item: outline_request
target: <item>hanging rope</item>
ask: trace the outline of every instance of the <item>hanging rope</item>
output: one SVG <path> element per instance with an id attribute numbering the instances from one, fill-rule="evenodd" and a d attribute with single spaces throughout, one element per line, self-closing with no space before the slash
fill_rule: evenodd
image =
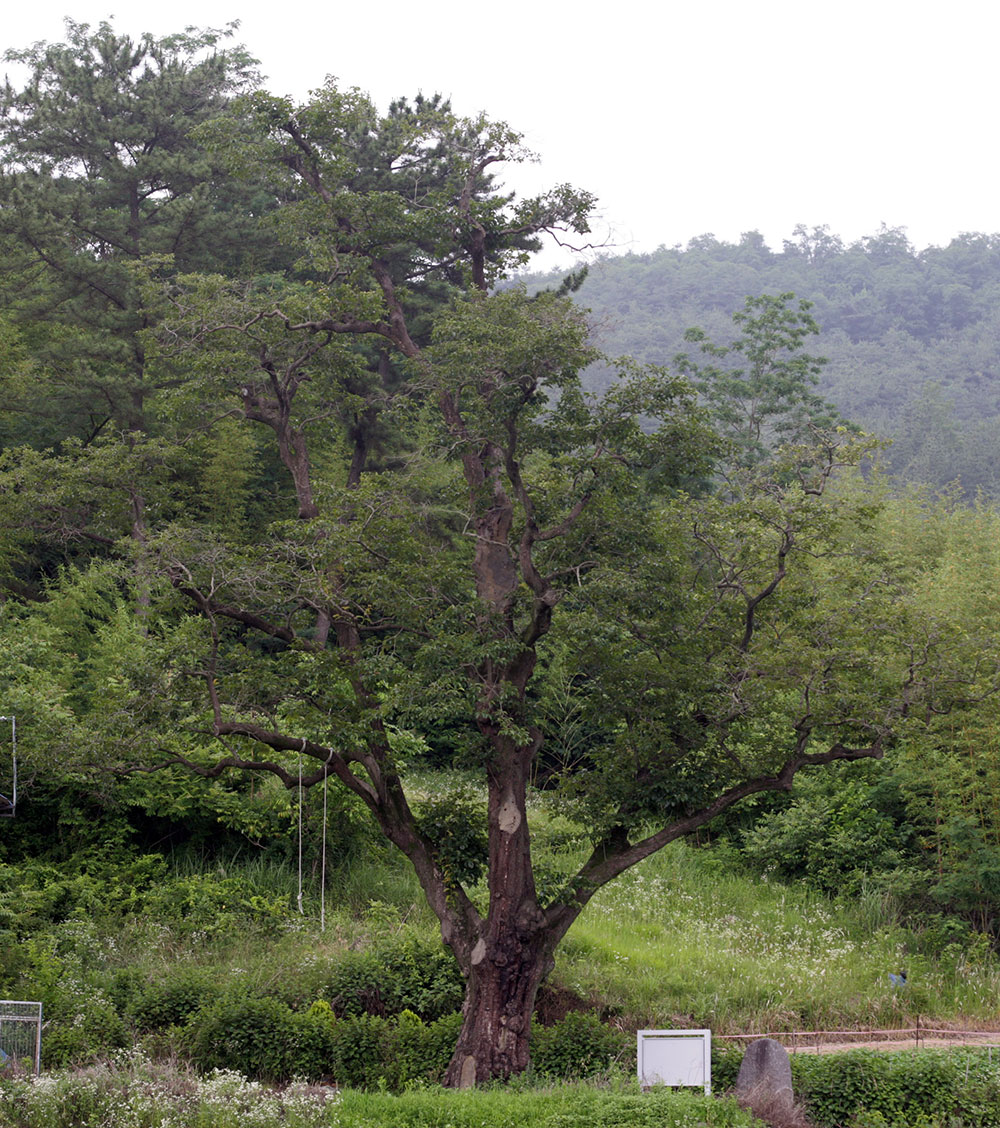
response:
<path id="1" fill-rule="evenodd" d="M 327 837 L 327 823 L 328 811 L 327 798 L 328 772 L 333 753 L 332 748 L 324 767 L 323 788 L 323 812 L 321 858 L 321 911 L 320 916 L 321 932 L 325 932 L 325 889 L 326 885 Z"/>
<path id="2" fill-rule="evenodd" d="M 16 734 L 16 720 L 14 716 L 0 716 L 0 721 L 11 721 L 11 793 L 9 797 L 0 793 L 0 816 L 10 817 L 15 815 L 17 802 L 17 757 Z"/>
<path id="3" fill-rule="evenodd" d="M 303 903 L 303 797 L 302 774 L 302 757 L 307 741 L 302 737 L 302 746 L 298 755 L 298 886 L 297 901 L 299 914 L 304 914 Z"/>

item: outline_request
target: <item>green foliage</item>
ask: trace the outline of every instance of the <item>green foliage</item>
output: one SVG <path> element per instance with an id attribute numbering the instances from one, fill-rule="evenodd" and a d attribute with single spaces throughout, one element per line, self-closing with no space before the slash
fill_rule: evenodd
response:
<path id="1" fill-rule="evenodd" d="M 727 1092 L 733 1089 L 744 1055 L 746 1043 L 729 1041 L 713 1038 L 711 1048 L 711 1074 L 713 1091 L 719 1093 Z"/>
<path id="2" fill-rule="evenodd" d="M 6 57 L 29 68 L 30 78 L 22 91 L 8 85 L 2 93 L 3 232 L 10 257 L 6 278 L 16 319 L 31 327 L 43 364 L 73 376 L 50 385 L 52 403 L 34 393 L 26 403 L 29 409 L 89 441 L 104 427 L 101 412 L 108 408 L 119 421 L 142 422 L 144 393 L 149 390 L 134 337 L 142 322 L 135 287 L 123 263 L 149 254 L 170 254 L 182 269 L 234 267 L 264 248 L 254 236 L 255 222 L 243 218 L 266 206 L 264 200 L 219 177 L 220 167 L 189 137 L 194 126 L 219 113 L 230 97 L 255 83 L 254 62 L 242 48 L 224 44 L 234 30 L 205 30 L 157 39 L 148 33 L 133 41 L 103 22 L 96 28 L 66 20 L 66 41 L 7 51 Z M 67 329 L 37 335 L 39 319 Z M 45 441 L 64 438 L 50 431 Z"/>
<path id="3" fill-rule="evenodd" d="M 0 866 L 0 925 L 24 937 L 47 924 L 75 919 L 105 920 L 147 914 L 189 933 L 223 934 L 250 920 L 263 931 L 278 929 L 291 913 L 288 891 L 257 893 L 241 875 L 224 876 L 214 872 L 167 876 L 167 866 L 161 855 L 144 855 L 129 859 L 113 855 L 109 858 L 84 857 L 77 860 L 81 872 L 75 873 L 44 863 L 23 863 L 16 866 Z"/>
<path id="4" fill-rule="evenodd" d="M 634 1051 L 634 1035 L 612 1027 L 600 1021 L 596 1015 L 586 1012 L 570 1012 L 564 1019 L 548 1027 L 536 1027 L 532 1034 L 532 1063 L 536 1073 L 562 1079 L 581 1078 L 607 1072 L 613 1065 L 626 1063 L 630 1054 Z"/>
<path id="5" fill-rule="evenodd" d="M 392 1015 L 408 1010 L 429 1022 L 461 1008 L 464 986 L 458 967 L 449 952 L 436 940 L 428 943 L 409 933 L 379 940 L 363 951 L 344 953 L 328 974 L 320 989 L 339 1016 Z"/>
<path id="6" fill-rule="evenodd" d="M 434 847 L 439 860 L 452 882 L 468 885 L 475 885 L 486 872 L 488 847 L 485 806 L 480 795 L 472 787 L 466 786 L 437 793 L 422 801 L 418 809 L 420 824 L 425 834 Z"/>
<path id="7" fill-rule="evenodd" d="M 884 1054 L 873 1051 L 857 1051 L 834 1055 L 794 1055 L 792 1059 L 794 1089 L 816 1123 L 824 1128 L 837 1128 L 846 1124 L 899 1126 L 925 1125 L 929 1128 L 942 1128 L 959 1122 L 965 1128 L 993 1128 L 1000 1123 L 1000 1076 L 995 1065 L 983 1051 L 926 1051 Z"/>
<path id="8" fill-rule="evenodd" d="M 42 1041 L 42 1064 L 45 1069 L 60 1068 L 106 1055 L 129 1044 L 130 1040 L 126 1025 L 110 1004 L 97 1003 L 77 1011 L 69 1022 L 69 1016 L 55 1008 L 51 1011 L 50 1028 Z"/>
<path id="9" fill-rule="evenodd" d="M 334 1035 L 329 1023 L 315 1014 L 297 1014 L 275 999 L 228 997 L 215 1002 L 198 1013 L 185 1030 L 184 1041 L 193 1062 L 202 1069 L 235 1069 L 250 1077 L 271 1082 L 287 1081 L 293 1077 L 320 1078 L 330 1073 L 334 1058 Z"/>
<path id="10" fill-rule="evenodd" d="M 133 995 L 129 1002 L 130 1017 L 140 1031 L 158 1030 L 171 1026 L 184 1026 L 200 1009 L 211 1006 L 222 992 L 218 979 L 205 969 L 182 967 L 169 971 Z"/>
<path id="11" fill-rule="evenodd" d="M 181 1038 L 194 1063 L 204 1070 L 219 1068 L 237 1069 L 250 1077 L 278 1083 L 296 1077 L 312 1079 L 331 1078 L 340 1086 L 364 1089 L 386 1088 L 398 1090 L 410 1084 L 439 1082 L 449 1061 L 462 1018 L 456 1013 L 427 1024 L 410 1010 L 390 1018 L 367 1013 L 335 1020 L 328 1006 L 314 1004 L 305 1012 L 294 1012 L 276 999 L 229 997 L 209 1005 L 192 1016 Z"/>
<path id="12" fill-rule="evenodd" d="M 387 1067 L 383 1050 L 386 1039 L 388 1024 L 387 1020 L 376 1015 L 361 1014 L 339 1022 L 335 1029 L 336 1049 L 335 1074 L 347 1087 L 365 1088 L 378 1088 L 380 1080 L 385 1087 Z"/>
<path id="13" fill-rule="evenodd" d="M 803 775 L 796 781 L 789 805 L 783 810 L 765 814 L 742 837 L 743 855 L 765 873 L 786 880 L 804 879 L 825 892 L 858 894 L 869 875 L 890 872 L 920 857 L 915 831 L 907 822 L 898 780 L 883 768 L 860 765 L 834 769 L 822 775 Z"/>
<path id="14" fill-rule="evenodd" d="M 804 299 L 793 305 L 794 293 L 747 298 L 743 309 L 734 313 L 733 320 L 742 335 L 728 345 L 713 344 L 702 330 L 689 329 L 684 340 L 698 345 L 703 353 L 718 360 L 719 364 L 698 365 L 688 355 L 676 358 L 679 369 L 689 375 L 707 401 L 722 433 L 735 447 L 735 460 L 743 466 L 760 462 L 777 443 L 800 443 L 812 428 L 829 429 L 840 422 L 834 409 L 813 392 L 825 360 L 800 351 L 809 335 L 819 334 L 819 327 L 809 312 L 813 305 Z"/>

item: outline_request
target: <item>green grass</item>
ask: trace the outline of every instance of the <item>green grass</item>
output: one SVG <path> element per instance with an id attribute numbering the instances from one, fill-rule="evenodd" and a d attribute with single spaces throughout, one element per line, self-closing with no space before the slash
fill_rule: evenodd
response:
<path id="1" fill-rule="evenodd" d="M 1000 996 L 1000 963 L 981 946 L 936 960 L 915 953 L 915 937 L 896 923 L 890 910 L 879 915 L 872 905 L 837 904 L 805 888 L 772 884 L 716 864 L 710 851 L 674 844 L 599 892 L 566 937 L 553 978 L 557 984 L 611 1008 L 628 1027 L 671 1025 L 676 1022 L 709 1026 L 721 1033 L 910 1025 L 918 1015 L 946 1020 L 994 1021 Z M 892 990 L 887 974 L 903 966 L 908 970 L 909 984 L 902 993 Z"/>
<path id="2" fill-rule="evenodd" d="M 455 1093 L 432 1087 L 395 1096 L 382 1092 L 339 1092 L 315 1086 L 294 1085 L 274 1091 L 228 1072 L 200 1078 L 187 1068 L 168 1062 L 152 1063 L 140 1054 L 130 1053 L 86 1069 L 59 1071 L 35 1080 L 0 1081 L 0 1122 L 7 1128 L 233 1128 L 503 1128 L 570 1128 L 584 1124 L 605 1128 L 751 1128 L 752 1118 L 731 1100 L 661 1091 L 640 1095 L 632 1081 L 601 1087 L 581 1083 L 534 1088 L 523 1083 Z"/>

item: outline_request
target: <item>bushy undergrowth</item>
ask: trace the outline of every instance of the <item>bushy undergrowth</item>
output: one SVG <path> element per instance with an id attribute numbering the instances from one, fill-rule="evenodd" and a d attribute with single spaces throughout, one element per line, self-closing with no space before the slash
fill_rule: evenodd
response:
<path id="1" fill-rule="evenodd" d="M 382 1092 L 343 1092 L 297 1084 L 276 1091 L 231 1072 L 216 1072 L 202 1079 L 185 1067 L 153 1063 L 134 1053 L 85 1070 L 56 1072 L 40 1079 L 0 1082 L 0 1122 L 7 1128 L 234 1128 L 422 1128 L 574 1128 L 584 1124 L 596 1128 L 752 1128 L 752 1118 L 731 1100 L 708 1098 L 697 1094 L 662 1091 L 639 1094 L 631 1084 L 602 1089 L 578 1084 L 533 1089 L 524 1085 L 459 1092 L 430 1088 L 415 1089 L 397 1096 Z"/>
<path id="2" fill-rule="evenodd" d="M 338 1019 L 326 1002 L 318 1002 L 304 1012 L 293 1012 L 275 999 L 225 999 L 195 1015 L 188 1027 L 179 1033 L 179 1044 L 202 1071 L 234 1067 L 251 1077 L 281 1083 L 294 1077 L 332 1081 L 347 1088 L 400 1090 L 409 1085 L 441 1082 L 462 1023 L 458 1012 L 427 1022 L 408 1009 L 389 1018 L 365 1013 Z M 632 1071 L 634 1036 L 601 1023 L 593 1014 L 572 1013 L 549 1027 L 534 1026 L 532 1036 L 532 1061 L 535 1075 L 553 1079 L 586 1078 L 604 1074 L 618 1065 Z"/>
<path id="3" fill-rule="evenodd" d="M 548 1027 L 534 1026 L 531 1039 L 532 1063 L 536 1074 L 558 1078 L 584 1078 L 605 1071 L 614 1064 L 634 1066 L 635 1036 L 600 1022 L 596 1015 L 589 1013 L 571 1012 L 563 1020 Z"/>
<path id="4" fill-rule="evenodd" d="M 1000 1063 L 985 1050 L 911 1051 L 892 1053 L 860 1050 L 838 1055 L 794 1055 L 792 1059 L 793 1081 L 797 1095 L 804 1101 L 812 1118 L 822 1128 L 832 1128 L 856 1122 L 866 1128 L 996 1128 L 1000 1123 Z"/>
<path id="5" fill-rule="evenodd" d="M 275 999 L 227 999 L 197 1015 L 179 1039 L 195 1065 L 205 1071 L 232 1067 L 251 1077 L 272 1082 L 285 1082 L 295 1077 L 334 1082 L 342 1087 L 399 1089 L 408 1084 L 440 1082 L 458 1035 L 460 1015 L 448 1015 L 428 1024 L 410 1010 L 389 1018 L 367 1013 L 337 1020 L 328 1004 L 318 1003 L 305 1012 L 294 1012 Z"/>

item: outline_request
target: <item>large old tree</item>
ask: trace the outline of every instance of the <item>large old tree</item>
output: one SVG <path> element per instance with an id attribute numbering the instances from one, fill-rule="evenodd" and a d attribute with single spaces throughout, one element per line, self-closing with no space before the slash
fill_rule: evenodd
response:
<path id="1" fill-rule="evenodd" d="M 281 205 L 272 222 L 289 267 L 253 279 L 177 270 L 162 256 L 123 273 L 147 330 L 136 335 L 150 389 L 146 430 L 124 432 L 112 452 L 148 500 L 140 539 L 97 498 L 61 494 L 59 535 L 71 540 L 96 523 L 142 576 L 142 626 L 108 697 L 108 734 L 134 759 L 155 738 L 166 760 L 212 777 L 233 770 L 269 772 L 291 787 L 336 780 L 365 804 L 382 833 L 409 859 L 467 982 L 464 1022 L 446 1080 L 455 1086 L 513 1074 L 528 1066 L 530 1014 L 559 942 L 597 890 L 636 863 L 752 794 L 788 787 L 799 769 L 880 755 L 905 723 L 948 704 L 963 683 L 961 659 L 977 642 L 909 609 L 910 573 L 878 544 L 871 491 L 852 472 L 868 448 L 848 430 L 831 425 L 807 387 L 814 365 L 799 352 L 812 323 L 784 298 L 749 304 L 733 349 L 711 349 L 713 367 L 686 362 L 703 386 L 705 409 L 684 382 L 621 361 L 615 386 L 601 401 L 584 396 L 578 375 L 594 356 L 585 319 L 563 294 L 494 289 L 546 232 L 571 242 L 586 237 L 591 198 L 566 188 L 519 202 L 496 185 L 496 171 L 526 155 L 506 125 L 459 118 L 437 99 L 398 103 L 383 116 L 360 94 L 327 86 L 305 107 L 262 95 L 240 100 L 199 134 L 201 143 Z M 485 857 L 460 859 L 408 795 L 403 730 L 421 735 L 440 757 L 479 773 L 486 794 Z M 591 837 L 587 859 L 541 891 L 532 860 L 527 798 L 533 779 L 561 793 Z M 0 485 L 10 503 L 25 506 L 68 465 L 85 482 L 89 457 L 76 450 L 8 457 Z M 588 734 L 571 758 L 561 754 L 557 683 Z"/>
<path id="2" fill-rule="evenodd" d="M 543 232 L 585 237 L 590 199 L 566 188 L 518 203 L 491 179 L 501 162 L 521 159 L 518 136 L 489 120 L 461 120 L 439 103 L 401 104 L 381 118 L 364 97 L 329 86 L 306 107 L 260 96 L 214 126 L 208 139 L 240 169 L 269 177 L 283 195 L 306 194 L 281 214 L 282 237 L 301 249 L 300 282 L 237 290 L 219 280 L 191 277 L 166 291 L 160 346 L 202 372 L 201 397 L 185 405 L 199 419 L 233 412 L 271 438 L 294 493 L 298 522 L 271 527 L 271 542 L 227 543 L 175 525 L 159 541 L 162 569 L 205 625 L 205 647 L 194 664 L 211 706 L 211 729 L 228 753 L 214 763 L 180 757 L 206 775 L 236 769 L 272 772 L 294 787 L 293 754 L 315 761 L 308 784 L 333 776 L 365 803 L 384 835 L 408 857 L 467 981 L 463 1028 L 446 1079 L 457 1086 L 518 1072 L 528 1066 L 530 1014 L 557 945 L 596 890 L 628 868 L 751 794 L 788 787 L 800 768 L 881 755 L 900 723 L 918 708 L 937 708 L 950 684 L 934 623 L 908 621 L 903 580 L 869 542 L 871 499 L 837 477 L 867 450 L 848 430 L 831 426 L 807 388 L 814 366 L 797 355 L 813 323 L 781 298 L 749 305 L 735 346 L 713 370 L 725 422 L 764 395 L 775 444 L 748 460 L 713 432 L 683 383 L 623 363 L 618 384 L 598 403 L 582 395 L 578 373 L 593 358 L 583 318 L 562 295 L 490 290 Z M 486 891 L 468 890 L 434 829 L 413 812 L 392 733 L 396 724 L 441 732 L 454 760 L 481 771 L 487 795 Z M 561 787 L 591 828 L 592 853 L 552 896 L 538 895 L 525 798 L 536 774 Z M 562 772 L 547 754 L 546 669 L 558 664 L 593 729 L 585 756 Z M 359 466 L 344 403 L 358 413 L 381 413 L 407 437 L 387 464 Z M 397 365 L 406 381 L 351 384 L 381 363 Z M 794 423 L 780 446 L 782 409 Z"/>

